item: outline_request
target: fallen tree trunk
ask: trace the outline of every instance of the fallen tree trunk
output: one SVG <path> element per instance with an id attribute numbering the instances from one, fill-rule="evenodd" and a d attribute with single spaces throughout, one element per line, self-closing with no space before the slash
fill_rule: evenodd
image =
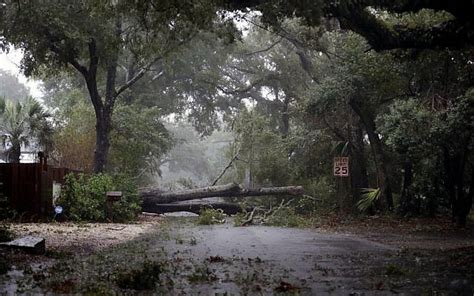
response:
<path id="1" fill-rule="evenodd" d="M 222 209 L 225 214 L 230 215 L 234 215 L 242 211 L 242 209 L 239 205 L 231 203 L 217 203 L 187 204 L 165 204 L 147 203 L 142 204 L 142 211 L 145 212 L 161 214 L 165 213 L 174 212 L 182 212 L 180 211 L 189 212 L 199 214 L 203 208 Z"/>
<path id="2" fill-rule="evenodd" d="M 224 185 L 212 186 L 174 192 L 163 192 L 155 188 L 149 188 L 140 190 L 140 196 L 142 197 L 144 204 L 158 203 L 161 204 L 205 198 L 214 197 L 240 197 L 263 196 L 301 196 L 305 193 L 303 187 L 299 186 L 273 187 L 269 187 L 254 189 L 246 189 L 235 183 L 231 183 Z"/>

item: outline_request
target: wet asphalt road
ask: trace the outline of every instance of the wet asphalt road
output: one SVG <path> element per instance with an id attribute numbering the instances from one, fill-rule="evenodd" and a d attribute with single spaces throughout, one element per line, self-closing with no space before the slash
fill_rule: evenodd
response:
<path id="1" fill-rule="evenodd" d="M 229 223 L 221 225 L 203 226 L 196 226 L 184 223 L 180 219 L 169 224 L 175 239 L 170 239 L 165 245 L 165 249 L 171 261 L 179 263 L 174 267 L 188 278 L 194 276 L 197 265 L 199 272 L 205 270 L 212 280 L 195 282 L 181 285 L 177 282 L 174 292 L 181 293 L 211 295 L 241 294 L 256 295 L 277 294 L 281 291 L 303 295 L 386 295 L 399 294 L 403 292 L 386 289 L 377 282 L 372 282 L 372 276 L 379 278 L 388 264 L 392 264 L 394 256 L 398 250 L 388 246 L 355 237 L 350 235 L 321 233 L 315 230 L 259 226 L 235 227 Z"/>

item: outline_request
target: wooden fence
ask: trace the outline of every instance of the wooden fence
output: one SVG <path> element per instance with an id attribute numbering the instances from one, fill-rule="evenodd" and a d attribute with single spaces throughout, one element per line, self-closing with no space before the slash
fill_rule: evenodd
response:
<path id="1" fill-rule="evenodd" d="M 27 164 L 19 163 L 0 163 L 0 196 L 7 197 L 10 202 L 10 206 L 20 214 L 31 219 L 37 219 L 51 217 L 54 211 L 52 202 L 53 188 L 53 182 L 64 184 L 64 176 L 73 171 L 66 168 L 56 168 L 48 165 L 42 161 L 39 163 L 31 163 Z"/>

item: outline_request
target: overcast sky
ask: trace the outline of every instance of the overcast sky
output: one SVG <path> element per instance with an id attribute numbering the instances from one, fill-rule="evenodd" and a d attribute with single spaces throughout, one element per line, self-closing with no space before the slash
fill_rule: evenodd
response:
<path id="1" fill-rule="evenodd" d="M 12 49 L 8 54 L 0 51 L 0 68 L 8 71 L 17 76 L 20 82 L 24 84 L 29 88 L 30 92 L 33 97 L 38 98 L 42 96 L 42 93 L 40 87 L 41 82 L 37 80 L 32 79 L 28 79 L 20 73 L 19 66 L 22 56 L 21 51 Z"/>

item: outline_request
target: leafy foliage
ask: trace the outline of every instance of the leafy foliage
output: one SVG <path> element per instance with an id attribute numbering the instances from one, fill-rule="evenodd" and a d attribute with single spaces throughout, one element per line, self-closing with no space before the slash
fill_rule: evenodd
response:
<path id="1" fill-rule="evenodd" d="M 93 159 L 95 147 L 95 138 L 94 115 L 89 105 L 82 102 L 74 103 L 70 110 L 60 110 L 64 114 L 57 114 L 58 121 L 61 120 L 62 122 L 56 129 L 53 137 L 54 141 L 53 150 L 51 154 L 52 160 L 56 162 L 56 165 L 84 172 L 91 172 L 93 168 Z"/>
<path id="2" fill-rule="evenodd" d="M 116 112 L 113 118 L 113 128 L 111 145 L 110 160 L 111 171 L 123 173 L 133 176 L 137 176 L 143 183 L 147 174 L 159 173 L 160 161 L 172 146 L 172 139 L 168 132 L 160 120 L 161 113 L 158 108 L 140 108 L 136 106 L 128 106 L 122 105 L 116 107 Z"/>
<path id="3" fill-rule="evenodd" d="M 64 188 L 58 201 L 64 208 L 64 212 L 67 217 L 74 221 L 104 221 L 111 219 L 116 222 L 124 222 L 136 219 L 141 210 L 136 184 L 128 177 L 124 175 L 113 176 L 105 174 L 89 175 L 79 174 L 80 175 L 70 174 L 66 176 Z M 106 191 L 122 191 L 122 197 L 119 201 L 113 202 L 110 215 L 107 215 L 107 206 Z"/>
<path id="4" fill-rule="evenodd" d="M 224 220 L 225 222 L 225 216 L 222 210 L 220 209 L 204 208 L 200 213 L 200 214 L 196 222 L 199 225 L 209 225 L 223 223 Z"/>

